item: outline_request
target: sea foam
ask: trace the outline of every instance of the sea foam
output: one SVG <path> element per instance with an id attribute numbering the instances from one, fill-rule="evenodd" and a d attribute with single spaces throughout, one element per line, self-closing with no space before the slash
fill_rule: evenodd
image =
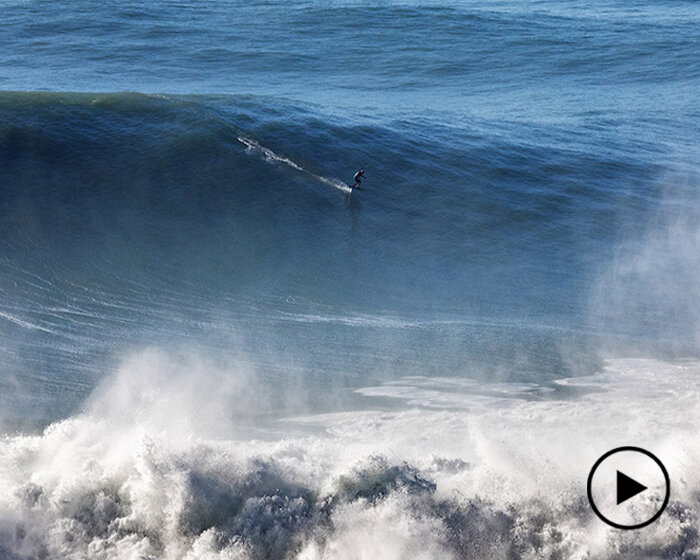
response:
<path id="1" fill-rule="evenodd" d="M 312 415 L 275 421 L 276 436 L 263 438 L 245 423 L 232 422 L 228 413 L 250 398 L 256 385 L 254 372 L 243 364 L 223 369 L 199 359 L 181 360 L 154 349 L 135 355 L 97 390 L 82 412 L 48 427 L 39 435 L 6 435 L 0 443 L 0 548 L 6 558 L 297 558 L 301 559 L 420 558 L 588 558 L 653 557 L 695 558 L 700 552 L 697 511 L 700 482 L 696 474 L 699 364 L 633 360 L 611 360 L 599 375 L 560 381 L 557 385 L 582 392 L 578 397 L 538 396 L 522 388 L 510 394 L 501 387 L 462 386 L 460 403 L 454 397 L 454 383 L 434 379 L 430 402 L 425 402 L 423 380 L 413 378 L 373 388 L 370 393 L 415 403 L 407 407 Z M 663 459 L 672 477 L 672 503 L 658 522 L 641 533 L 624 533 L 606 527 L 591 513 L 585 498 L 585 479 L 590 466 L 605 450 L 624 443 L 647 447 Z"/>

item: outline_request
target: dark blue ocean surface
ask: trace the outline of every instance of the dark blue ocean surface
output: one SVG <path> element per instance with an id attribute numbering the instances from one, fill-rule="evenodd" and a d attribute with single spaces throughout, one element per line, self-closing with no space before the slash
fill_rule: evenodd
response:
<path id="1" fill-rule="evenodd" d="M 139 383 L 153 377 L 157 395 L 171 380 L 176 394 L 218 393 L 203 370 L 244 366 L 254 385 L 216 416 L 256 424 L 295 414 L 385 409 L 401 415 L 415 406 L 463 407 L 445 393 L 503 395 L 525 402 L 571 400 L 553 415 L 563 423 L 589 393 L 613 394 L 620 386 L 555 381 L 600 373 L 609 358 L 696 360 L 700 355 L 700 165 L 700 4 L 690 1 L 236 2 L 0 1 L 0 421 L 9 429 L 42 427 L 103 403 L 92 391 L 127 369 L 121 391 L 136 401 L 152 392 Z M 192 496 L 202 484 L 202 501 L 178 515 L 177 550 L 168 549 L 165 532 L 144 548 L 106 550 L 104 557 L 202 557 L 211 549 L 223 557 L 280 558 L 353 558 L 298 544 L 337 513 L 313 501 L 320 491 L 261 452 L 252 499 L 276 487 L 272 520 L 227 510 L 229 475 L 210 481 L 188 462 Z M 518 519 L 505 520 L 510 495 L 492 511 L 479 511 L 479 545 L 453 532 L 469 515 L 459 505 L 421 501 L 421 515 L 441 520 L 445 540 L 425 556 L 465 558 L 620 557 L 600 548 L 576 549 L 550 543 L 541 550 L 483 548 L 485 542 L 511 542 Z M 409 496 L 430 494 L 431 482 L 406 464 L 395 468 L 380 461 L 355 474 L 383 496 L 398 489 Z M 36 536 L 34 548 L 21 538 L 1 499 L 0 553 L 63 557 L 82 552 Z M 648 364 L 613 367 L 625 380 L 632 412 L 645 408 Z M 696 537 L 665 534 L 672 552 L 640 540 L 635 555 L 697 558 Z M 453 458 L 435 469 L 438 486 L 484 457 L 466 457 L 442 442 L 434 452 Z M 115 519 L 131 518 L 138 499 L 93 488 L 112 504 Z M 342 478 L 330 504 L 362 499 L 381 507 L 354 482 Z M 672 425 L 672 440 L 687 441 L 684 422 L 698 410 L 694 403 Z M 665 394 L 691 395 L 695 381 L 674 382 L 672 365 Z M 469 401 L 467 408 L 500 412 L 503 400 Z M 360 167 L 367 172 L 362 191 L 349 193 L 346 185 Z M 498 417 L 514 433 L 540 412 L 527 410 L 522 421 Z M 445 413 L 444 430 L 479 421 Z M 278 539 L 245 530 L 267 523 L 279 528 Z M 21 528 L 42 536 L 52 513 Z M 105 437 L 79 425 L 74 431 L 102 446 Z M 37 493 L 6 477 L 15 498 Z M 111 538 L 101 529 L 85 537 L 87 547 Z M 391 549 L 400 557 L 419 558 L 408 544 Z M 209 527 L 217 527 L 217 544 L 200 542 Z M 602 416 L 602 397 L 590 405 L 593 420 Z M 375 425 L 360 416 L 350 422 L 371 431 Z M 182 400 L 163 400 L 176 417 Z M 139 358 L 142 352 L 162 352 L 168 359 Z M 336 426 L 341 448 L 353 438 Z M 125 396 L 117 405 L 128 411 L 134 402 Z M 7 453 L 24 447 L 7 439 Z M 550 431 L 527 436 L 550 441 Z M 698 454 L 692 445 L 680 462 Z M 82 512 L 55 518 L 85 519 Z"/>

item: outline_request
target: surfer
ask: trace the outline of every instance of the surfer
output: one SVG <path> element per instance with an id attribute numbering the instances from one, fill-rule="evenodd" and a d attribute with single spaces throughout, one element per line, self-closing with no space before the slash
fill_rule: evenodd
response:
<path id="1" fill-rule="evenodd" d="M 361 179 L 364 175 L 364 170 L 359 170 L 354 174 L 353 179 L 356 182 L 350 187 L 360 189 Z"/>

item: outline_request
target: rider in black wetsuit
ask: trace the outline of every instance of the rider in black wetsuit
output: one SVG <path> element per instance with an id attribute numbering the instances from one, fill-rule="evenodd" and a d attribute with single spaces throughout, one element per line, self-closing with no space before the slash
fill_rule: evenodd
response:
<path id="1" fill-rule="evenodd" d="M 360 188 L 361 180 L 364 174 L 364 170 L 360 170 L 354 174 L 353 179 L 355 182 L 355 184 L 351 186 L 353 187 L 351 188 Z"/>

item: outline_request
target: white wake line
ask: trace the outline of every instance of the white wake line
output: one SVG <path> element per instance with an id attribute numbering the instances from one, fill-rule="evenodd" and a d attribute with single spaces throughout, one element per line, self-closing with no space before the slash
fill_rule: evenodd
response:
<path id="1" fill-rule="evenodd" d="M 228 128 L 236 132 L 237 140 L 246 147 L 246 150 L 260 153 L 269 161 L 285 164 L 294 169 L 309 176 L 318 181 L 327 184 L 348 194 L 352 192 L 352 189 L 342 181 L 336 179 L 332 179 L 318 175 L 303 168 L 293 161 L 278 154 L 254 140 L 243 135 L 238 131 L 225 119 L 222 120 Z M 206 113 L 200 108 L 195 105 L 189 105 L 194 112 L 206 119 L 210 119 L 211 115 Z M 166 95 L 154 94 L 151 96 L 169 101 L 174 99 Z M 221 119 L 220 114 L 216 118 Z"/>
<path id="2" fill-rule="evenodd" d="M 245 146 L 248 151 L 259 152 L 269 161 L 282 163 L 296 170 L 306 174 L 312 177 L 317 181 L 325 183 L 346 193 L 351 193 L 352 189 L 340 181 L 324 177 L 311 172 L 303 168 L 291 160 L 277 154 L 270 149 L 261 145 L 256 141 L 244 136 L 237 136 L 237 140 Z"/>

